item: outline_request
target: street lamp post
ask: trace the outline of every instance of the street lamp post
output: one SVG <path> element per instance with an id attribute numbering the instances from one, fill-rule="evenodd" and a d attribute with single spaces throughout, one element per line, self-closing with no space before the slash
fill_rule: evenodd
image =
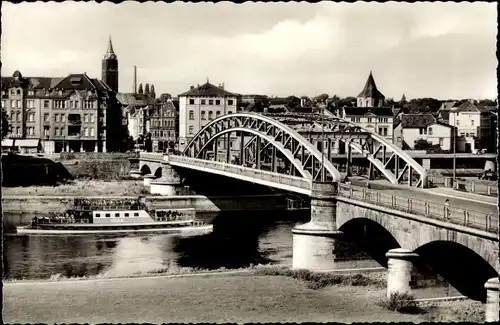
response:
<path id="1" fill-rule="evenodd" d="M 327 102 L 327 98 L 325 101 L 325 106 L 323 106 L 322 111 L 321 119 L 322 129 L 322 152 L 321 169 L 322 167 L 321 174 L 321 181 L 324 182 L 325 180 L 325 172 L 324 174 L 325 169 L 324 164 L 325 146 L 325 142 L 324 125 L 324 117 L 325 109 Z"/>
<path id="2" fill-rule="evenodd" d="M 456 149 L 457 137 L 456 120 L 457 116 L 454 111 L 454 113 L 453 134 L 454 135 L 453 148 L 453 177 L 452 188 L 455 189 L 456 179 Z"/>

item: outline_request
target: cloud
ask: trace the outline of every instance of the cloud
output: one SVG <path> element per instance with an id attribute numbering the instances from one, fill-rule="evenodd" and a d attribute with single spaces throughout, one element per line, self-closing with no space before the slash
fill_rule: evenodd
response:
<path id="1" fill-rule="evenodd" d="M 241 93 L 263 93 L 281 95 L 297 94 L 312 95 L 325 92 L 342 96 L 355 95 L 361 90 L 371 69 L 385 96 L 399 98 L 404 91 L 411 96 L 496 96 L 496 7 L 488 3 L 343 3 L 248 3 L 237 5 L 230 3 L 208 4 L 123 3 L 119 5 L 67 2 L 62 4 L 44 3 L 3 4 L 3 29 L 2 39 L 3 71 L 9 76 L 17 68 L 25 75 L 62 75 L 80 71 L 96 77 L 100 76 L 101 59 L 106 49 L 108 36 L 112 34 L 114 47 L 119 59 L 121 91 L 131 91 L 133 66 L 138 66 L 139 82 L 154 83 L 158 93 L 165 92 L 177 94 L 188 89 L 190 85 L 204 82 L 207 76 L 215 83 L 224 81 L 228 90 Z"/>

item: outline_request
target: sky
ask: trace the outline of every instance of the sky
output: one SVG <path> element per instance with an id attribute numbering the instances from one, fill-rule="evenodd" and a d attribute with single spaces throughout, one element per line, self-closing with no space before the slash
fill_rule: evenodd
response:
<path id="1" fill-rule="evenodd" d="M 496 57 L 497 12 L 495 3 L 352 3 L 229 3 L 143 3 L 129 2 L 118 4 L 108 3 L 42 2 L 14 4 L 4 2 L 2 6 L 2 75 L 11 75 L 18 69 L 25 76 L 61 77 L 73 73 L 87 73 L 90 77 L 101 78 L 101 61 L 111 34 L 114 49 L 119 61 L 119 92 L 133 92 L 133 66 L 137 65 L 138 83 L 155 84 L 156 94 L 169 93 L 175 96 L 209 80 L 216 85 L 223 83 L 228 91 L 244 94 L 314 96 L 325 93 L 342 97 L 359 95 L 371 70 L 378 88 L 388 98 L 399 100 L 404 93 L 407 98 L 433 97 L 438 99 L 497 98 Z"/>

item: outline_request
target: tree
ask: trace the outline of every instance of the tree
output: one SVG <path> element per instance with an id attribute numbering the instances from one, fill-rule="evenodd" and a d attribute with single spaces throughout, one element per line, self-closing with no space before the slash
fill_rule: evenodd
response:
<path id="1" fill-rule="evenodd" d="M 146 83 L 144 91 L 145 95 L 150 95 L 150 87 L 148 83 Z"/>
<path id="2" fill-rule="evenodd" d="M 6 111 L 3 107 L 1 113 L 2 120 L 1 129 L 1 139 L 3 140 L 6 135 L 10 132 L 10 125 L 8 120 L 8 116 Z"/>

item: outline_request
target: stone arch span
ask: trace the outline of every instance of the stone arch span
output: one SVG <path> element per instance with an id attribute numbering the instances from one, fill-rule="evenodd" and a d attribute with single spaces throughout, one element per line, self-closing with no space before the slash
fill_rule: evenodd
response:
<path id="1" fill-rule="evenodd" d="M 188 144 L 182 153 L 188 157 L 197 158 L 207 149 L 208 144 L 220 136 L 234 132 L 242 132 L 249 133 L 261 139 L 263 139 L 282 153 L 296 169 L 302 177 L 317 180 L 339 182 L 341 178 L 340 173 L 331 162 L 324 158 L 321 152 L 316 148 L 306 139 L 297 132 L 288 126 L 274 119 L 261 114 L 245 113 L 238 113 L 221 116 L 215 119 L 203 127 Z M 260 150 L 258 146 L 257 152 L 260 154 Z"/>
<path id="2" fill-rule="evenodd" d="M 156 178 L 160 178 L 162 175 L 162 167 L 157 167 L 154 173 L 154 175 Z"/>
<path id="3" fill-rule="evenodd" d="M 143 175 L 148 175 L 152 173 L 151 168 L 147 165 L 149 164 L 143 164 L 140 169 L 140 171 L 141 171 Z"/>
<path id="4" fill-rule="evenodd" d="M 438 240 L 424 244 L 413 251 L 418 254 L 420 260 L 429 266 L 433 272 L 442 276 L 445 280 L 462 294 L 472 299 L 486 302 L 486 291 L 483 285 L 491 278 L 498 277 L 497 271 L 481 256 L 469 248 L 461 244 L 451 241 Z"/>
<path id="5" fill-rule="evenodd" d="M 420 247 L 433 242 L 443 241 L 456 243 L 468 248 L 480 256 L 495 270 L 499 270 L 498 249 L 498 234 L 484 231 L 443 222 L 428 218 L 410 215 L 383 207 L 379 207 L 367 204 L 363 202 L 355 202 L 339 197 L 337 203 L 336 219 L 337 227 L 340 228 L 345 224 L 351 220 L 361 218 L 369 219 L 379 224 L 389 232 L 402 247 L 413 251 Z"/>
<path id="6" fill-rule="evenodd" d="M 343 239 L 354 243 L 363 251 L 376 261 L 382 266 L 387 268 L 387 259 L 385 255 L 390 249 L 399 248 L 401 247 L 396 238 L 386 229 L 378 223 L 372 220 L 365 218 L 358 218 L 347 221 L 338 229 L 343 232 Z"/>

